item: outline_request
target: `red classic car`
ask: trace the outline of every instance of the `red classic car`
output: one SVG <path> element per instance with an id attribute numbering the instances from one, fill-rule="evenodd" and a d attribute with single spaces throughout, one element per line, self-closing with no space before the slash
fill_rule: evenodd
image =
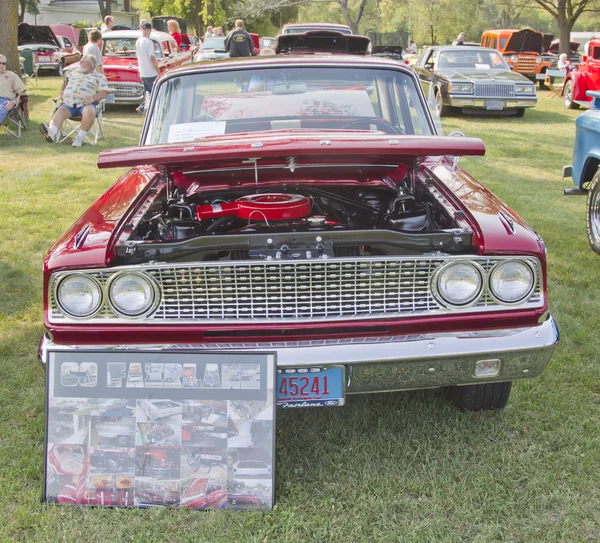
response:
<path id="1" fill-rule="evenodd" d="M 569 109 L 578 109 L 582 105 L 587 105 L 591 102 L 592 98 L 586 94 L 589 91 L 595 91 L 600 90 L 600 39 L 592 39 L 589 43 L 589 56 L 583 58 L 582 62 L 578 65 L 576 70 L 568 74 L 565 78 L 563 89 L 563 95 L 565 107 Z"/>
<path id="2" fill-rule="evenodd" d="M 214 508 L 218 508 L 223 506 L 225 502 L 227 493 L 223 480 L 219 480 L 204 478 L 200 478 L 192 481 L 188 487 L 182 494 L 180 504 L 183 506 L 195 509 Z"/>
<path id="3" fill-rule="evenodd" d="M 51 70 L 56 71 L 58 75 L 62 75 L 64 68 L 79 61 L 81 57 L 81 53 L 76 48 L 68 36 L 57 35 L 51 26 L 42 26 L 30 25 L 26 23 L 20 23 L 18 27 L 18 49 L 21 55 L 26 51 L 30 52 L 32 60 L 31 70 L 35 72 L 35 65 L 40 70 Z"/>
<path id="4" fill-rule="evenodd" d="M 91 345 L 120 360 L 119 349 L 148 345 L 160 349 L 277 352 L 277 368 L 310 372 L 316 365 L 323 371 L 342 368 L 330 382 L 347 394 L 443 387 L 459 408 L 475 410 L 504 407 L 514 380 L 538 376 L 550 360 L 560 337 L 548 308 L 545 245 L 538 235 L 512 210 L 456 164 L 455 156 L 485 154 L 480 139 L 438 135 L 415 71 L 390 59 L 350 55 L 308 55 L 236 59 L 199 64 L 170 71 L 157 82 L 138 147 L 103 151 L 98 158 L 99 168 L 130 168 L 53 246 L 44 261 L 44 322 L 48 330 L 39 349 L 44 362 L 49 348 L 75 353 Z"/>
<path id="5" fill-rule="evenodd" d="M 144 99 L 143 85 L 140 78 L 135 49 L 135 41 L 141 36 L 141 32 L 137 30 L 124 30 L 103 33 L 103 62 L 104 72 L 108 80 L 111 94 L 115 96 L 115 103 L 128 104 L 140 104 Z M 162 74 L 168 70 L 183 65 L 192 61 L 192 48 L 178 52 L 175 43 L 166 32 L 153 31 L 149 37 L 154 43 L 157 60 Z"/>

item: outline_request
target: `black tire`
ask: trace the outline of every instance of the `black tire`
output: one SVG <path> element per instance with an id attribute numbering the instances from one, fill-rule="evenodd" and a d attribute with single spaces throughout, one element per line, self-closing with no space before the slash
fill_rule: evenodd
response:
<path id="1" fill-rule="evenodd" d="M 563 96 L 565 107 L 568 109 L 579 109 L 581 105 L 573 101 L 573 83 L 571 79 L 565 83 L 563 91 Z"/>
<path id="2" fill-rule="evenodd" d="M 437 90 L 435 94 L 436 107 L 436 111 L 439 117 L 448 116 L 451 112 L 451 107 L 443 104 L 443 99 L 441 91 Z"/>
<path id="3" fill-rule="evenodd" d="M 462 386 L 450 387 L 447 389 L 448 397 L 461 411 L 484 411 L 494 409 L 500 409 L 505 407 L 508 401 L 512 385 L 512 382 L 494 383 Z"/>
<path id="4" fill-rule="evenodd" d="M 600 169 L 595 175 L 589 187 L 588 198 L 586 212 L 586 220 L 588 240 L 592 249 L 595 253 L 600 254 Z"/>
<path id="5" fill-rule="evenodd" d="M 524 116 L 525 112 L 525 108 L 517 108 L 516 111 L 516 117 L 518 117 L 520 118 Z"/>

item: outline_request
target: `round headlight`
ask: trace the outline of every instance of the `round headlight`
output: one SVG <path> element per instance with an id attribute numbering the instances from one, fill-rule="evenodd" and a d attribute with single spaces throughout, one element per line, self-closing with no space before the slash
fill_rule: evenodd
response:
<path id="1" fill-rule="evenodd" d="M 521 261 L 506 261 L 495 266 L 491 272 L 489 285 L 492 293 L 499 301 L 506 303 L 516 303 L 525 299 L 533 290 L 535 278 L 534 272 L 530 266 Z"/>
<path id="2" fill-rule="evenodd" d="M 536 58 L 536 63 L 538 63 L 538 64 L 542 62 L 542 58 L 539 56 L 537 57 Z"/>
<path id="3" fill-rule="evenodd" d="M 77 318 L 85 318 L 90 316 L 97 312 L 101 305 L 102 301 L 102 291 L 100 286 L 94 278 L 81 274 L 72 274 L 63 279 L 58 286 L 56 294 L 57 300 L 62 310 L 66 313 Z"/>
<path id="4" fill-rule="evenodd" d="M 514 55 L 510 57 L 511 62 L 515 63 L 516 64 L 518 63 L 519 57 L 516 55 Z"/>
<path id="5" fill-rule="evenodd" d="M 157 298 L 157 291 L 153 282 L 146 276 L 140 273 L 135 273 L 129 272 L 114 276 L 109 283 L 108 289 L 109 301 L 111 306 L 115 312 L 124 316 L 131 317 L 141 316 L 149 311 L 154 305 Z"/>
<path id="6" fill-rule="evenodd" d="M 443 303 L 454 306 L 465 306 L 472 303 L 480 294 L 482 290 L 482 275 L 479 269 L 473 264 L 466 262 L 456 262 L 445 266 L 437 273 L 435 288 Z"/>

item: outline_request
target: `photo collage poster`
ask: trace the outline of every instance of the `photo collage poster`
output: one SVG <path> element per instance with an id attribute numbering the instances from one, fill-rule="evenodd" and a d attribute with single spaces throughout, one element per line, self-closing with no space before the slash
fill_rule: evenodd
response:
<path id="1" fill-rule="evenodd" d="M 268 353 L 128 352 L 56 351 L 51 353 L 47 369 L 46 454 L 44 499 L 49 503 L 122 507 L 171 507 L 241 509 L 271 509 L 274 502 L 275 442 L 275 356 Z"/>

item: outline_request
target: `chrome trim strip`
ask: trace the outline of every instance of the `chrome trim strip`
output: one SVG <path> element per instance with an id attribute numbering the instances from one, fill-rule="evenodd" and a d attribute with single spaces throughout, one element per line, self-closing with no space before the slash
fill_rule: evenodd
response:
<path id="1" fill-rule="evenodd" d="M 47 363 L 50 351 L 99 351 L 116 353 L 134 350 L 169 351 L 194 351 L 215 350 L 235 352 L 261 351 L 277 353 L 277 368 L 293 368 L 318 366 L 346 365 L 348 378 L 347 393 L 359 393 L 414 389 L 488 382 L 509 381 L 536 377 L 547 365 L 559 341 L 559 332 L 553 317 L 549 315 L 541 325 L 528 328 L 400 336 L 385 338 L 365 338 L 346 340 L 325 340 L 264 343 L 163 345 L 121 345 L 71 346 L 54 344 L 45 334 L 40 344 L 39 355 L 41 363 Z M 498 375 L 489 378 L 475 377 L 475 362 L 491 358 L 500 359 L 502 368 Z"/>
<path id="2" fill-rule="evenodd" d="M 91 225 L 87 225 L 75 235 L 74 247 L 76 250 L 80 249 L 88 235 L 91 229 Z"/>
<path id="3" fill-rule="evenodd" d="M 514 235 L 516 234 L 516 230 L 514 225 L 514 221 L 509 217 L 502 211 L 498 212 L 498 217 L 505 227 L 510 235 Z"/>

